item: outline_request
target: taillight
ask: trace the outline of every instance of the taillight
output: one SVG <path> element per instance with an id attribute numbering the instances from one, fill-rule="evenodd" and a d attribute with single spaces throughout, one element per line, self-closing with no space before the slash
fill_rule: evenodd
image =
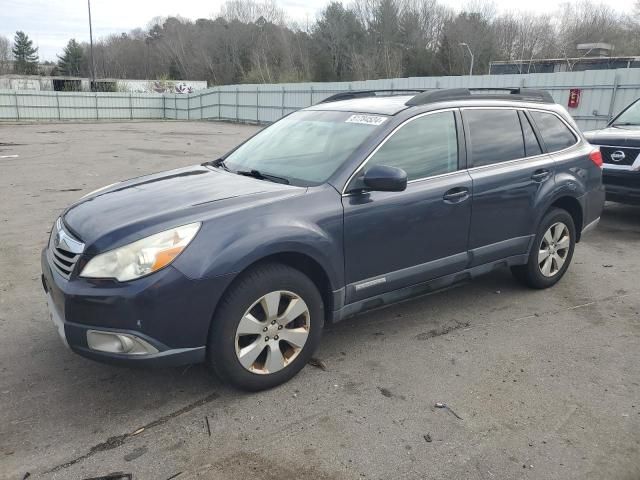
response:
<path id="1" fill-rule="evenodd" d="M 589 155 L 590 160 L 594 163 L 597 167 L 602 168 L 603 164 L 602 153 L 598 150 L 593 150 Z"/>

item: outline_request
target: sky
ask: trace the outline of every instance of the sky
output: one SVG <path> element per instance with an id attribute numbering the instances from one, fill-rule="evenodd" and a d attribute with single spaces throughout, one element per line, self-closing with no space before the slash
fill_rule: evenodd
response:
<path id="1" fill-rule="evenodd" d="M 22 30 L 29 35 L 39 49 L 40 59 L 55 61 L 70 38 L 74 38 L 80 42 L 89 40 L 87 0 L 0 0 L 0 34 L 12 40 L 17 30 Z M 209 18 L 217 14 L 225 0 L 91 0 L 92 17 L 94 40 L 112 33 L 119 33 L 139 27 L 145 27 L 154 17 L 176 15 L 192 19 Z M 330 0 L 276 0 L 276 3 L 286 11 L 289 18 L 302 24 L 313 19 Z M 518 0 L 494 0 L 493 2 L 498 12 L 523 10 L 535 12 L 553 11 L 560 2 L 556 0 L 538 0 L 534 2 Z M 621 11 L 631 4 L 632 0 L 608 0 L 607 5 Z M 468 4 L 470 0 L 440 0 L 440 3 L 459 9 Z"/>

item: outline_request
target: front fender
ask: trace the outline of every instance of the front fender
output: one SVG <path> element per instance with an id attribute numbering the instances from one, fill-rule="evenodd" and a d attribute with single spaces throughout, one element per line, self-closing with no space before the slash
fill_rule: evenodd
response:
<path id="1" fill-rule="evenodd" d="M 306 255 L 318 263 L 325 271 L 333 289 L 337 290 L 344 285 L 344 270 L 342 237 L 342 207 L 339 194 L 331 187 L 306 194 L 291 201 L 285 201 L 260 207 L 250 208 L 205 222 L 193 242 L 174 262 L 175 267 L 192 279 L 199 279 L 239 273 L 255 262 L 272 255 L 283 253 L 294 253 Z"/>
<path id="2" fill-rule="evenodd" d="M 328 233 L 312 225 L 283 225 L 276 227 L 272 225 L 266 230 L 254 232 L 239 239 L 232 244 L 226 245 L 219 253 L 211 256 L 209 266 L 201 275 L 208 278 L 229 272 L 237 273 L 242 271 L 254 263 L 272 255 L 284 253 L 295 253 L 305 255 L 311 258 L 323 268 L 334 290 L 340 288 L 342 275 L 341 265 L 343 265 L 340 245 L 335 242 Z"/>

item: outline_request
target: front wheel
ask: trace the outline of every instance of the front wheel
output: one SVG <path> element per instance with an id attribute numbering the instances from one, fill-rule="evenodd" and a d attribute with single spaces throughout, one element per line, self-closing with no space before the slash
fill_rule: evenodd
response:
<path id="1" fill-rule="evenodd" d="M 285 265 L 277 264 L 266 264 L 258 267 L 244 274 L 230 289 L 222 300 L 213 320 L 208 343 L 208 362 L 220 378 L 240 389 L 254 391 L 270 388 L 285 382 L 294 376 L 305 366 L 319 342 L 324 324 L 324 308 L 321 296 L 313 282 L 301 272 Z"/>
<path id="2" fill-rule="evenodd" d="M 565 273 L 571 261 L 574 252 L 576 235 L 573 219 L 567 211 L 555 207 L 545 215 L 541 222 L 537 233 L 526 265 L 512 267 L 512 271 L 515 277 L 529 287 L 539 289 L 551 287 L 560 280 Z"/>

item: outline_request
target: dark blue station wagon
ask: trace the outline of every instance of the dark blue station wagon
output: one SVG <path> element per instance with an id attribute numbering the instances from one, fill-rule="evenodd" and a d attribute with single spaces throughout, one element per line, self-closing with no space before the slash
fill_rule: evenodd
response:
<path id="1" fill-rule="evenodd" d="M 551 287 L 565 274 L 580 236 L 598 222 L 604 202 L 600 152 L 586 141 L 566 111 L 545 92 L 513 89 L 501 94 L 456 89 L 431 92 L 345 92 L 290 115 L 264 129 L 219 160 L 121 182 L 91 193 L 65 210 L 55 224 L 42 258 L 43 281 L 51 316 L 68 346 L 78 354 L 97 360 L 117 363 L 167 366 L 206 361 L 222 379 L 242 389 L 257 390 L 275 386 L 294 376 L 307 362 L 319 343 L 324 323 L 441 288 L 502 267 L 510 267 L 516 278 L 533 288 Z"/>

